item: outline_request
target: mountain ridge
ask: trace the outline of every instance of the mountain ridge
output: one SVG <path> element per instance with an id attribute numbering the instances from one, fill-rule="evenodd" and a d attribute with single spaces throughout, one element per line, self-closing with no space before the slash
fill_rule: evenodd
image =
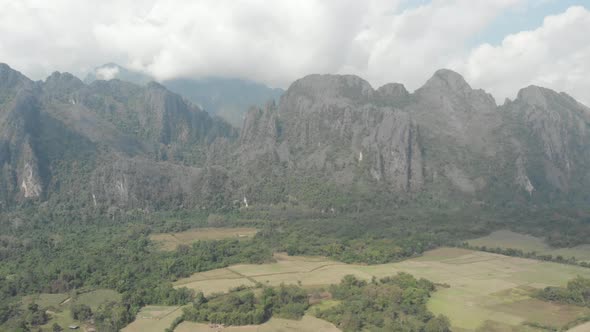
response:
<path id="1" fill-rule="evenodd" d="M 400 206 L 410 201 L 430 206 L 532 204 L 550 204 L 574 198 L 576 202 L 585 202 L 590 196 L 586 189 L 590 182 L 589 109 L 566 94 L 534 86 L 521 89 L 516 99 L 498 106 L 491 95 L 482 90 L 472 89 L 459 73 L 440 69 L 421 87 L 411 94 L 400 83 L 389 83 L 375 89 L 362 78 L 351 75 L 309 75 L 294 82 L 278 101 L 252 108 L 247 114 L 240 130 L 208 114 L 156 82 L 141 86 L 116 80 L 94 82 L 89 85 L 66 73 L 54 73 L 43 82 L 33 82 L 0 65 L 0 77 L 10 77 L 0 81 L 0 95 L 10 97 L 0 104 L 0 161 L 3 171 L 0 178 L 5 187 L 1 194 L 5 206 L 14 206 L 29 200 L 59 202 L 72 200 L 85 209 L 233 208 L 246 198 L 250 204 L 265 204 L 299 200 L 317 209 L 343 211 L 360 208 L 360 200 L 367 206 Z"/>
<path id="2" fill-rule="evenodd" d="M 215 77 L 208 77 L 199 79 L 180 78 L 164 80 L 159 83 L 173 92 L 177 93 L 196 105 L 212 114 L 217 115 L 223 118 L 235 127 L 239 127 L 242 123 L 245 112 L 252 106 L 263 104 L 271 99 L 277 100 L 284 91 L 277 88 L 270 88 L 260 83 L 242 79 Z M 84 82 L 88 84 L 98 80 L 105 80 L 118 79 L 140 85 L 145 85 L 157 80 L 155 78 L 141 72 L 131 70 L 114 63 L 109 63 L 96 68 L 85 77 Z"/>

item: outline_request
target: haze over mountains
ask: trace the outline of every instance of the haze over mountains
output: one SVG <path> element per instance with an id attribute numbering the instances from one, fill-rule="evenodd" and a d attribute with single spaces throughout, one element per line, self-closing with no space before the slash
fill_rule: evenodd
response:
<path id="1" fill-rule="evenodd" d="M 279 88 L 270 88 L 262 84 L 246 80 L 216 77 L 197 79 L 180 78 L 163 81 L 162 84 L 171 91 L 179 94 L 209 113 L 220 116 L 237 128 L 241 126 L 246 113 L 251 106 L 264 104 L 268 100 L 277 100 L 284 91 Z M 103 80 L 118 79 L 140 85 L 144 85 L 156 79 L 140 72 L 127 69 L 114 63 L 110 63 L 97 67 L 85 77 L 84 82 L 88 84 L 98 79 Z"/>
<path id="2" fill-rule="evenodd" d="M 143 86 L 119 80 L 84 82 L 67 73 L 55 73 L 42 82 L 34 82 L 3 63 L 0 68 L 0 197 L 3 209 L 26 203 L 65 203 L 83 209 L 148 209 L 175 207 L 221 209 L 247 201 L 250 205 L 283 202 L 301 202 L 325 211 L 354 211 L 380 206 L 392 207 L 412 201 L 425 206 L 474 205 L 501 206 L 525 204 L 587 203 L 590 199 L 590 139 L 590 109 L 566 94 L 535 86 L 523 88 L 516 99 L 498 106 L 491 95 L 482 90 L 472 89 L 462 76 L 449 70 L 439 70 L 419 89 L 410 94 L 401 84 L 391 83 L 375 89 L 361 77 L 344 75 L 309 75 L 294 82 L 279 100 L 249 111 L 240 130 L 188 102 L 162 85 L 152 82 Z"/>

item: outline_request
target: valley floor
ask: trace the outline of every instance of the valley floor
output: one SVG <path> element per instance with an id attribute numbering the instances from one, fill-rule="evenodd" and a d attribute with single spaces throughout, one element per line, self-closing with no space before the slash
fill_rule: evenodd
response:
<path id="1" fill-rule="evenodd" d="M 455 248 L 441 248 L 427 252 L 420 257 L 396 263 L 377 265 L 345 264 L 318 257 L 294 257 L 283 254 L 275 254 L 276 262 L 262 265 L 240 264 L 226 268 L 199 273 L 177 282 L 175 287 L 186 287 L 201 291 L 207 294 L 226 291 L 239 285 L 253 285 L 256 281 L 268 285 L 291 284 L 299 283 L 305 287 L 318 287 L 337 283 L 346 275 L 351 274 L 363 279 L 379 278 L 405 272 L 448 286 L 441 286 L 431 299 L 428 305 L 432 312 L 449 316 L 455 331 L 471 331 L 481 328 L 500 331 L 509 331 L 516 327 L 520 332 L 527 329 L 522 323 L 533 323 L 560 328 L 581 317 L 590 315 L 590 309 L 581 307 L 544 302 L 531 297 L 532 291 L 549 286 L 563 286 L 569 280 L 577 276 L 590 277 L 590 269 L 580 267 L 506 256 L 484 252 Z"/>
<path id="2" fill-rule="evenodd" d="M 469 245 L 479 247 L 511 249 L 516 249 L 521 250 L 526 253 L 529 252 L 534 252 L 540 255 L 544 255 L 561 256 L 566 259 L 572 257 L 581 262 L 590 262 L 590 245 L 586 244 L 577 246 L 570 248 L 554 248 L 550 246 L 541 238 L 530 235 L 513 232 L 509 230 L 498 230 L 484 237 L 479 238 L 467 241 Z"/>

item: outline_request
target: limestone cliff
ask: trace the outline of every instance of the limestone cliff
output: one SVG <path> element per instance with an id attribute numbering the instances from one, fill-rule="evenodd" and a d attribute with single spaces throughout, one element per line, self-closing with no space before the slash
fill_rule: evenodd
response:
<path id="1" fill-rule="evenodd" d="M 294 82 L 279 101 L 251 107 L 239 131 L 156 83 L 140 86 L 118 80 L 96 81 L 88 85 L 68 73 L 54 73 L 44 82 L 33 82 L 5 64 L 0 67 L 0 209 L 27 201 L 46 201 L 83 208 L 102 209 L 228 208 L 247 199 L 248 205 L 303 200 L 313 205 L 319 200 L 329 200 L 320 208 L 330 211 L 355 203 L 391 205 L 415 200 L 435 206 L 448 203 L 501 205 L 527 202 L 548 204 L 562 200 L 582 202 L 590 198 L 590 110 L 565 94 L 533 86 L 521 90 L 516 99 L 498 107 L 492 96 L 482 90 L 474 89 L 458 74 L 449 70 L 439 70 L 421 87 L 410 94 L 401 83 L 390 83 L 376 89 L 359 77 L 348 75 L 310 75 Z"/>

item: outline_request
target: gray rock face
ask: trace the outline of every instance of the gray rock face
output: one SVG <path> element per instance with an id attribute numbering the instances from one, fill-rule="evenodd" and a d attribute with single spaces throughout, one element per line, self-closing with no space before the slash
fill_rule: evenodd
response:
<path id="1" fill-rule="evenodd" d="M 249 156 L 241 160 L 255 162 L 256 157 L 289 164 L 286 174 L 312 175 L 343 186 L 361 181 L 387 187 L 390 192 L 405 195 L 427 191 L 436 197 L 452 197 L 456 194 L 475 200 L 503 193 L 507 199 L 519 195 L 532 197 L 555 191 L 568 195 L 576 186 L 580 190 L 579 180 L 588 181 L 588 166 L 590 162 L 589 110 L 570 97 L 547 89 L 532 87 L 522 90 L 514 102 L 508 101 L 499 108 L 491 95 L 482 90 L 472 89 L 460 75 L 449 70 L 440 70 L 412 95 L 401 84 L 388 84 L 375 91 L 366 81 L 354 76 L 324 75 L 310 75 L 293 83 L 284 95 L 276 109 L 255 110 L 246 120 L 242 132 L 241 156 Z"/>
<path id="2" fill-rule="evenodd" d="M 315 200 L 353 194 L 370 202 L 387 197 L 405 201 L 415 198 L 441 203 L 452 201 L 497 205 L 514 201 L 552 202 L 561 199 L 587 199 L 590 195 L 590 110 L 565 94 L 533 86 L 521 90 L 516 99 L 497 106 L 492 96 L 482 90 L 472 89 L 459 74 L 448 70 L 437 71 L 421 88 L 410 94 L 401 83 L 387 84 L 375 90 L 361 78 L 348 75 L 309 75 L 293 83 L 277 104 L 273 102 L 249 110 L 239 133 L 223 120 L 213 117 L 156 83 L 140 86 L 118 80 L 96 81 L 88 85 L 66 73 L 54 73 L 44 82 L 33 82 L 5 65 L 0 65 L 0 207 L 30 200 L 58 202 L 71 201 L 85 207 L 110 209 L 186 207 L 220 208 L 247 199 L 249 205 L 302 199 Z M 349 205 L 344 198 L 339 202 L 329 201 L 325 207 L 328 211 L 336 204 Z"/>
<path id="3" fill-rule="evenodd" d="M 294 83 L 284 95 L 277 108 L 271 107 L 250 111 L 242 130 L 240 157 L 244 162 L 265 154 L 272 160 L 289 164 L 290 172 L 305 174 L 313 172 L 339 184 L 351 184 L 355 179 L 355 171 L 362 169 L 367 178 L 387 184 L 392 190 L 401 192 L 416 191 L 422 187 L 424 180 L 420 130 L 409 114 L 391 107 L 377 106 L 386 98 L 397 101 L 410 97 L 401 85 L 390 85 L 377 92 L 365 81 L 355 76 L 310 75 Z"/>
<path id="4" fill-rule="evenodd" d="M 534 187 L 563 192 L 574 192 L 579 191 L 588 184 L 588 163 L 590 159 L 590 131 L 590 109 L 580 104 L 566 94 L 535 86 L 530 86 L 519 91 L 517 99 L 513 102 L 504 105 L 505 122 L 512 124 L 515 150 L 526 157 L 522 167 L 535 174 L 531 179 Z"/>
<path id="5" fill-rule="evenodd" d="M 388 83 L 377 89 L 376 94 L 377 100 L 380 100 L 382 104 L 398 106 L 400 107 L 405 105 L 409 100 L 410 94 L 402 84 L 396 83 Z"/>
<path id="6" fill-rule="evenodd" d="M 209 113 L 221 117 L 237 128 L 241 127 L 245 115 L 250 107 L 262 104 L 269 100 L 277 100 L 284 91 L 277 88 L 270 88 L 262 84 L 246 80 L 232 78 L 211 77 L 199 79 L 187 79 L 179 78 L 161 82 L 169 90 L 182 96 Z M 109 63 L 96 68 L 85 77 L 85 83 L 89 84 L 98 80 L 110 80 L 115 79 L 140 85 L 145 85 L 156 79 L 141 72 L 130 70 L 113 63 Z"/>
<path id="7" fill-rule="evenodd" d="M 204 206 L 208 196 L 223 196 L 226 189 L 223 173 L 207 171 L 208 144 L 224 138 L 230 146 L 237 136 L 231 126 L 214 118 L 155 83 L 142 87 L 119 81 L 98 81 L 88 86 L 70 74 L 54 73 L 44 82 L 34 83 L 4 64 L 0 68 L 0 94 L 6 97 L 0 104 L 0 207 L 32 199 L 66 199 L 96 206 L 115 206 L 123 208 L 138 208 L 164 206 Z"/>
<path id="8" fill-rule="evenodd" d="M 3 169 L 1 183 L 4 189 L 0 191 L 0 200 L 8 203 L 21 200 L 25 198 L 39 198 L 44 192 L 44 183 L 41 172 L 42 167 L 39 163 L 38 129 L 40 125 L 39 116 L 39 104 L 34 94 L 34 87 L 32 83 L 20 77 L 18 73 L 6 74 L 11 81 L 10 87 L 18 89 L 13 96 L 9 97 L 4 104 L 0 104 L 0 148 L 0 165 Z"/>
<path id="9" fill-rule="evenodd" d="M 275 103 L 271 102 L 263 108 L 253 108 L 247 113 L 239 139 L 239 149 L 238 153 L 240 165 L 246 164 L 257 159 L 260 155 L 272 154 L 274 158 L 278 158 L 278 154 L 274 156 L 275 150 L 279 140 L 280 132 L 279 120 Z M 288 160 L 288 156 L 284 159 Z"/>

